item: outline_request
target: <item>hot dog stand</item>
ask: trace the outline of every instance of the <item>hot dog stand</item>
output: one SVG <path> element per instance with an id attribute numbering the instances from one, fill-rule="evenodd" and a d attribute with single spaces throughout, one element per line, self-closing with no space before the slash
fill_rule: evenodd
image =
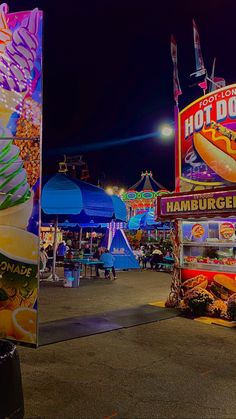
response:
<path id="1" fill-rule="evenodd" d="M 177 306 L 196 315 L 208 315 L 232 320 L 236 318 L 236 167 L 236 85 L 231 85 L 215 91 L 200 98 L 178 113 L 176 144 L 176 191 L 170 196 L 161 197 L 157 199 L 157 215 L 160 220 L 175 220 L 175 229 L 173 233 L 174 251 L 176 262 L 172 280 L 171 293 L 167 304 Z"/>

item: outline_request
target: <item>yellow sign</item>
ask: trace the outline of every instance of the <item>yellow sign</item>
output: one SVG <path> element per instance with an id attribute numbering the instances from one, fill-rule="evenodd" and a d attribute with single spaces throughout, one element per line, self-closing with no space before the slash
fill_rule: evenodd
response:
<path id="1" fill-rule="evenodd" d="M 236 191 L 224 191 L 220 192 L 200 194 L 183 195 L 179 195 L 168 197 L 162 197 L 161 202 L 161 211 L 160 215 L 162 216 L 170 214 L 183 213 L 204 213 L 208 212 L 217 213 L 221 211 L 226 212 L 230 212 L 234 209 L 236 209 Z"/>

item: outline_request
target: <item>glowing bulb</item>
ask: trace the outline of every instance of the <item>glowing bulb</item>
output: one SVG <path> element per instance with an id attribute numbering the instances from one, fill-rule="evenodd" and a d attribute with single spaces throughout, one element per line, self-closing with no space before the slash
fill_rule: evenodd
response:
<path id="1" fill-rule="evenodd" d="M 173 131 L 174 132 L 172 127 L 168 125 L 163 125 L 161 129 L 161 135 L 164 137 L 170 137 L 173 135 Z"/>
<path id="2" fill-rule="evenodd" d="M 113 188 L 111 187 L 107 187 L 106 189 L 106 193 L 110 195 L 113 195 Z"/>

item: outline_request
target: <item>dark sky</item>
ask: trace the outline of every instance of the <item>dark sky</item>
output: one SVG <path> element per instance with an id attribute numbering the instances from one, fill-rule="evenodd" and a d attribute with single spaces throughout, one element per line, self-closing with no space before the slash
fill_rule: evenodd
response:
<path id="1" fill-rule="evenodd" d="M 187 87 L 195 81 L 188 77 L 195 70 L 192 29 L 192 18 L 195 18 L 200 34 L 202 50 L 205 64 L 210 74 L 213 59 L 216 55 L 216 75 L 225 77 L 228 84 L 236 82 L 235 42 L 236 38 L 236 0 L 161 1 L 153 0 L 41 0 L 9 1 L 10 11 L 26 10 L 37 6 L 45 12 L 44 49 L 44 77 L 43 170 L 45 174 L 53 173 L 57 167 L 57 148 L 114 140 L 153 132 L 161 121 L 173 121 L 172 66 L 170 55 L 170 34 L 174 34 L 177 40 L 178 48 L 179 74 L 183 94 L 180 98 L 180 108 L 202 94 L 200 89 Z M 170 189 L 174 188 L 174 142 L 166 144 L 156 138 L 91 152 L 84 153 L 84 158 L 88 163 L 92 182 L 99 178 L 109 183 L 129 186 L 138 180 L 142 170 L 152 170 L 156 179 Z"/>

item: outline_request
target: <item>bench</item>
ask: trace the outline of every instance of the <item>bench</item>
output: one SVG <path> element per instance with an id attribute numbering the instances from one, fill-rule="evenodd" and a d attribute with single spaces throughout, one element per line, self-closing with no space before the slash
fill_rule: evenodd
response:
<path id="1" fill-rule="evenodd" d="M 158 267 L 157 269 L 156 267 L 156 270 L 161 271 L 168 272 L 172 272 L 173 270 L 174 265 L 173 263 L 169 263 L 159 262 L 161 263 L 157 263 Z"/>

